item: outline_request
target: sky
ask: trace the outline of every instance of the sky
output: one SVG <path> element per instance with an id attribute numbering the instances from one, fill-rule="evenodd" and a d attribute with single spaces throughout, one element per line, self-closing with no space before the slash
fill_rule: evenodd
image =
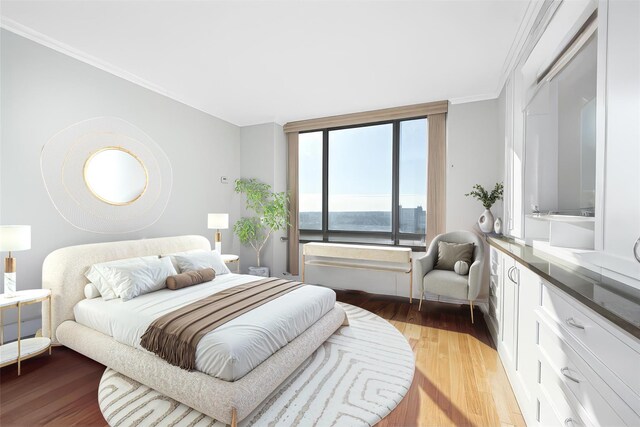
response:
<path id="1" fill-rule="evenodd" d="M 391 210 L 392 168 L 392 124 L 380 125 L 329 131 L 329 173 L 330 211 Z M 401 122 L 400 134 L 400 203 L 404 207 L 426 206 L 426 164 L 427 140 L 427 119 L 419 119 Z M 322 132 L 300 133 L 299 142 L 299 165 L 300 211 L 321 211 L 322 199 Z"/>

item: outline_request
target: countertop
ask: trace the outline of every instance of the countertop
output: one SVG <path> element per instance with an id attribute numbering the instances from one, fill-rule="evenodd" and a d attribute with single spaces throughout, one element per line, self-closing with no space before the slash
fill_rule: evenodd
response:
<path id="1" fill-rule="evenodd" d="M 596 312 L 633 336 L 640 339 L 640 290 L 582 267 L 564 262 L 538 249 L 519 243 L 512 239 L 500 236 L 488 236 L 487 241 L 490 245 L 512 257 L 551 284 Z"/>

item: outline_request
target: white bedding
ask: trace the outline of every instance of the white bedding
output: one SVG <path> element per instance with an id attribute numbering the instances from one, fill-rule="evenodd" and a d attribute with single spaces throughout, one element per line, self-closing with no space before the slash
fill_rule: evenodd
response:
<path id="1" fill-rule="evenodd" d="M 203 337 L 196 348 L 196 369 L 212 376 L 229 381 L 237 380 L 246 374 L 299 335 L 333 308 L 335 304 L 335 292 L 329 288 L 305 285 L 236 318 L 217 328 Z M 76 322 L 113 337 L 117 341 L 145 351 L 140 345 L 140 339 L 152 321 L 173 310 L 230 287 L 261 279 L 255 276 L 232 274 L 217 276 L 213 281 L 175 291 L 165 289 L 140 296 L 127 302 L 117 299 L 106 301 L 101 298 L 83 299 L 73 308 Z"/>

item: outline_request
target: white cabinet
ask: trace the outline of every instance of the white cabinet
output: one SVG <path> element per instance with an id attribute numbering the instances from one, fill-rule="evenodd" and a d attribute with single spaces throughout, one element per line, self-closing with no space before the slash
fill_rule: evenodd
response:
<path id="1" fill-rule="evenodd" d="M 549 392 L 555 396 L 551 402 L 559 416 L 581 419 L 586 425 L 624 425 L 635 426 L 640 425 L 640 371 L 636 368 L 640 357 L 640 343 L 614 327 L 603 318 L 558 290 L 552 285 L 543 282 L 541 299 L 536 314 L 539 326 L 538 335 L 538 357 L 541 363 L 540 390 L 543 400 Z"/>
<path id="2" fill-rule="evenodd" d="M 522 53 L 522 60 L 510 74 L 505 84 L 505 120 L 504 125 L 505 157 L 504 206 L 505 234 L 518 238 L 524 238 L 524 213 L 531 211 L 532 200 L 526 199 L 523 190 L 525 150 L 524 141 L 525 130 L 523 109 L 534 86 L 530 72 L 546 68 L 537 66 L 541 56 L 550 61 L 562 47 L 571 37 L 565 37 L 551 43 L 553 49 L 547 49 L 553 56 L 536 51 L 562 32 L 569 35 L 580 27 L 591 13 L 593 5 L 597 3 L 598 44 L 597 93 L 597 133 L 594 252 L 577 253 L 578 263 L 590 269 L 605 269 L 602 273 L 635 286 L 640 286 L 640 252 L 640 243 L 634 247 L 640 236 L 640 121 L 640 0 L 600 0 L 596 2 L 548 2 L 561 5 L 546 30 L 542 27 L 545 21 L 541 19 L 539 28 L 532 31 L 527 42 L 536 46 L 532 52 Z M 583 11 L 563 20 L 563 7 L 570 14 L 581 7 L 577 3 L 592 4 Z M 547 197 L 554 192 L 549 189 L 539 197 Z M 533 165 L 529 161 L 527 168 Z"/>
<path id="3" fill-rule="evenodd" d="M 541 281 L 539 277 L 509 256 L 503 255 L 502 260 L 503 270 L 502 285 L 502 319 L 499 328 L 500 332 L 499 353 L 513 387 L 524 417 L 529 424 L 535 420 L 536 408 L 536 390 L 539 374 L 538 358 L 536 349 L 537 343 L 537 323 L 535 313 L 536 303 L 540 298 Z"/>
<path id="4" fill-rule="evenodd" d="M 546 281 L 512 257 L 491 247 L 491 281 L 496 284 L 498 302 L 496 336 L 499 355 L 504 366 L 526 423 L 530 426 L 563 425 L 576 426 L 640 425 L 640 371 L 636 368 L 640 360 L 640 342 L 624 333 L 602 317 Z"/>
<path id="5" fill-rule="evenodd" d="M 600 18 L 601 26 L 606 25 L 607 32 L 606 43 L 606 148 L 604 155 L 604 196 L 603 200 L 604 232 L 603 249 L 606 255 L 612 255 L 627 260 L 631 269 L 627 274 L 640 281 L 640 263 L 634 259 L 633 247 L 640 234 L 640 155 L 640 1 L 611 0 L 602 3 L 607 7 Z M 608 267 L 605 255 L 603 267 Z"/>
<path id="6" fill-rule="evenodd" d="M 518 331 L 518 286 L 517 277 L 514 273 L 516 269 L 515 261 L 512 257 L 503 256 L 502 271 L 502 282 L 503 286 L 502 295 L 502 319 L 500 327 L 500 335 L 499 348 L 500 356 L 507 369 L 515 371 L 516 363 Z"/>
<path id="7" fill-rule="evenodd" d="M 535 396 L 534 391 L 538 381 L 539 371 L 537 352 L 537 322 L 535 312 L 536 304 L 540 300 L 541 284 L 540 277 L 516 261 L 514 273 L 517 277 L 519 291 L 518 296 L 518 338 L 516 371 L 523 386 L 524 393 L 527 401 L 521 403 L 521 407 L 525 404 L 532 412 L 535 408 Z"/>

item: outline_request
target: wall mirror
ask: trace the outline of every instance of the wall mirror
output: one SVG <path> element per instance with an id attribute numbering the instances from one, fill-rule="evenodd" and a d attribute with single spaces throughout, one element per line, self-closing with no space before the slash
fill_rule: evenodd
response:
<path id="1" fill-rule="evenodd" d="M 128 205 L 138 200 L 146 191 L 148 184 L 148 172 L 141 160 L 132 152 L 121 147 L 105 147 L 91 154 L 84 165 L 84 181 L 91 193 L 103 202 L 113 205 Z"/>
<path id="2" fill-rule="evenodd" d="M 595 211 L 596 173 L 596 91 L 597 69 L 597 36 L 593 35 L 564 68 L 548 81 L 542 85 L 525 110 L 526 117 L 525 134 L 525 209 L 530 212 L 535 210 L 536 205 L 540 211 L 569 215 L 576 215 L 593 217 Z"/>
<path id="3" fill-rule="evenodd" d="M 147 134 L 132 124 L 115 117 L 97 117 L 76 123 L 57 133 L 44 145 L 41 156 L 41 170 L 47 191 L 56 209 L 72 225 L 83 230 L 99 233 L 124 233 L 138 231 L 155 223 L 161 216 L 168 203 L 172 185 L 172 174 L 170 161 L 158 144 Z"/>

